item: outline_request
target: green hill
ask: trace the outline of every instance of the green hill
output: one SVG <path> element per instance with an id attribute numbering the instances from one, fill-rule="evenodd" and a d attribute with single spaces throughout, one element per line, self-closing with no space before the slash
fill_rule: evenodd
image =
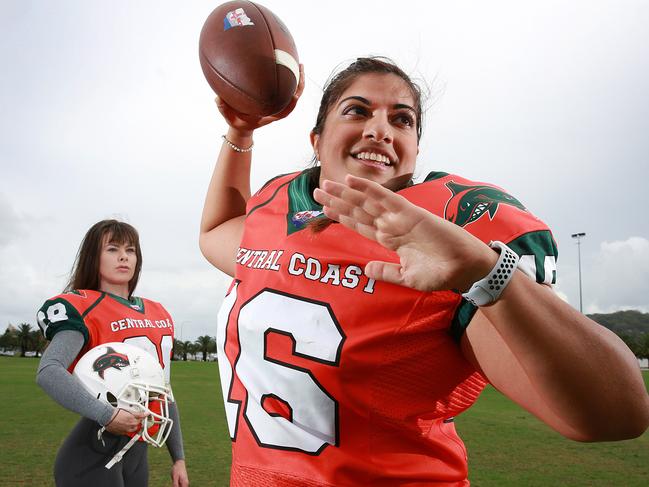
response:
<path id="1" fill-rule="evenodd" d="M 638 336 L 649 332 L 649 313 L 644 313 L 634 310 L 628 310 L 605 314 L 593 314 L 587 315 L 588 317 L 619 335 Z"/>

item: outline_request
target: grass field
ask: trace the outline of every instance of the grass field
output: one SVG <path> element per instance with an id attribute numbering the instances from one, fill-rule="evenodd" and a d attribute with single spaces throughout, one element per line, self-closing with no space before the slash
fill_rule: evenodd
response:
<path id="1" fill-rule="evenodd" d="M 457 418 L 457 428 L 464 439 L 469 453 L 470 478 L 473 486 L 603 486 L 646 487 L 649 483 L 649 432 L 636 440 L 613 443 L 583 444 L 565 440 L 489 387 L 472 409 Z M 0 357 L 0 396 L 2 403 L 0 422 L 0 485 L 5 486 L 52 486 L 52 466 L 57 449 L 77 419 L 76 415 L 66 411 L 51 400 L 37 387 L 34 380 L 38 359 Z M 175 362 L 173 374 L 174 392 L 180 408 L 189 475 L 193 487 L 219 487 L 228 485 L 230 446 L 222 403 L 216 363 Z M 149 448 L 150 487 L 167 486 L 170 463 L 166 449 Z M 649 383 L 649 373 L 644 372 L 645 383 Z"/>

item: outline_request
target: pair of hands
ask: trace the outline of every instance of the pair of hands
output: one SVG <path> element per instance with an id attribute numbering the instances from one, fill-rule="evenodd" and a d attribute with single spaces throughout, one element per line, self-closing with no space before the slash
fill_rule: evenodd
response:
<path id="1" fill-rule="evenodd" d="M 493 268 L 498 257 L 496 253 L 481 241 L 460 227 L 413 204 L 403 197 L 368 179 L 347 175 L 343 183 L 324 180 L 314 194 L 315 200 L 322 205 L 326 216 L 397 253 L 400 259 L 399 263 L 372 261 L 366 265 L 365 274 L 371 278 L 428 292 L 440 290 L 467 290 L 473 283 L 482 278 Z"/>
<path id="2" fill-rule="evenodd" d="M 141 428 L 142 422 L 148 415 L 145 413 L 140 413 L 136 412 L 132 413 L 123 409 L 116 409 L 109 423 L 105 426 L 106 430 L 115 435 L 124 435 L 137 432 Z M 180 459 L 174 462 L 171 471 L 172 487 L 188 487 L 189 483 L 185 460 Z"/>

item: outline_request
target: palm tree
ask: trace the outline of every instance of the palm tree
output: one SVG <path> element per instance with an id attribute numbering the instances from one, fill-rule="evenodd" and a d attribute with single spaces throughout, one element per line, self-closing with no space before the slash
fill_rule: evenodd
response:
<path id="1" fill-rule="evenodd" d="M 195 345 L 190 341 L 185 341 L 183 342 L 182 343 L 182 349 L 183 361 L 187 361 L 187 355 L 190 354 L 194 354 L 195 350 Z"/>
<path id="2" fill-rule="evenodd" d="M 202 352 L 203 356 L 203 361 L 207 361 L 207 354 L 215 350 L 216 346 L 214 339 L 207 335 L 199 336 L 195 343 L 198 347 L 198 350 Z"/>
<path id="3" fill-rule="evenodd" d="M 18 346 L 20 347 L 21 351 L 20 357 L 24 357 L 26 351 L 30 350 L 32 345 L 31 324 L 23 323 L 19 325 L 17 334 L 18 342 Z"/>
<path id="4" fill-rule="evenodd" d="M 32 349 L 36 351 L 36 357 L 40 357 L 43 351 L 46 347 L 48 342 L 39 329 L 37 329 L 31 332 L 31 339 Z"/>
<path id="5" fill-rule="evenodd" d="M 173 347 L 172 360 L 178 360 L 177 356 L 182 356 L 183 342 L 175 338 L 173 340 Z"/>
<path id="6" fill-rule="evenodd" d="M 0 337 L 0 347 L 4 350 L 15 350 L 18 342 L 17 337 L 17 333 L 16 328 L 12 325 L 10 323 L 4 333 Z"/>

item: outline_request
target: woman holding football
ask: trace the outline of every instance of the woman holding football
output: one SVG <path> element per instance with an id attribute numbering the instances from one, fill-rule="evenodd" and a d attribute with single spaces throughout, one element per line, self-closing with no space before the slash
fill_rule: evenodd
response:
<path id="1" fill-rule="evenodd" d="M 249 183 L 254 130 L 289 114 L 302 91 L 302 80 L 291 105 L 277 116 L 260 118 L 238 114 L 220 99 L 216 104 L 229 126 L 207 193 L 201 226 L 200 247 L 207 260 L 235 278 L 221 308 L 218 327 L 219 367 L 233 449 L 231 485 L 248 485 L 263 477 L 266 485 L 468 485 L 466 451 L 454 428 L 453 418 L 474 403 L 487 382 L 564 436 L 579 441 L 621 440 L 641 435 L 649 424 L 649 400 L 634 356 L 618 337 L 561 301 L 549 287 L 555 282 L 557 249 L 549 229 L 513 197 L 496 186 L 441 172 L 430 173 L 421 184 L 412 181 L 421 133 L 422 106 L 420 90 L 400 68 L 384 58 L 360 58 L 332 78 L 325 89 L 311 139 L 317 164 L 302 172 L 276 177 L 252 196 Z"/>
<path id="2" fill-rule="evenodd" d="M 79 359 L 88 351 L 101 344 L 115 342 L 129 343 L 149 352 L 160 361 L 168 385 L 173 335 L 173 323 L 168 313 L 159 303 L 133 296 L 142 265 L 142 255 L 137 231 L 129 224 L 113 220 L 104 220 L 93 225 L 85 235 L 64 293 L 47 300 L 38 312 L 38 322 L 45 337 L 51 341 L 41 359 L 37 374 L 37 381 L 47 394 L 64 407 L 83 416 L 64 442 L 57 455 L 54 471 L 56 486 L 139 487 L 148 485 L 148 468 L 146 442 L 129 440 L 141 429 L 147 415 L 118 408 L 93 396 L 72 372 Z M 189 486 L 185 464 L 182 437 L 177 405 L 172 401 L 169 405 L 169 416 L 173 423 L 166 442 L 173 464 L 171 474 L 174 487 Z"/>

